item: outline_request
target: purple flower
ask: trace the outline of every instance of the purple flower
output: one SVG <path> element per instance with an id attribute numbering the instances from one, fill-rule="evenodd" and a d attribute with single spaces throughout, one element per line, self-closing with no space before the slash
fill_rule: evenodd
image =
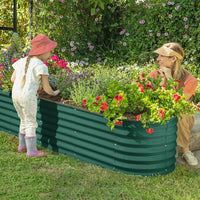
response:
<path id="1" fill-rule="evenodd" d="M 157 37 L 160 37 L 161 34 L 159 33 L 157 33 Z"/>
<path id="2" fill-rule="evenodd" d="M 192 62 L 194 58 L 192 57 L 190 59 Z"/>
<path id="3" fill-rule="evenodd" d="M 181 5 L 179 5 L 175 7 L 175 10 L 178 10 L 180 6 Z"/>
<path id="4" fill-rule="evenodd" d="M 164 3 L 161 5 L 164 7 L 167 5 Z"/>
<path id="5" fill-rule="evenodd" d="M 123 46 L 126 46 L 128 44 L 125 42 L 124 41 Z"/>
<path id="6" fill-rule="evenodd" d="M 186 17 L 185 16 L 183 20 L 186 21 L 189 19 Z"/>

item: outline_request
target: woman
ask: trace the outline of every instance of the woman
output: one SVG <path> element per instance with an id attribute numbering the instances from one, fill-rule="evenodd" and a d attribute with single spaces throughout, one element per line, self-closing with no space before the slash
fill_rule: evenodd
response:
<path id="1" fill-rule="evenodd" d="M 155 51 L 154 52 L 158 54 L 159 54 L 157 61 L 160 65 L 160 69 L 159 70 L 155 70 L 149 74 L 150 77 L 155 78 L 156 78 L 158 74 L 162 76 L 162 80 L 161 85 L 165 84 L 167 80 L 171 78 L 178 82 L 176 89 L 179 89 L 183 87 L 184 93 L 186 100 L 190 101 L 191 97 L 195 95 L 195 90 L 198 84 L 197 79 L 193 76 L 181 66 L 181 60 L 182 62 L 184 56 L 184 52 L 182 48 L 178 43 L 172 43 L 174 42 L 170 43 L 167 43 Z M 182 114 L 182 119 L 178 119 L 178 125 L 177 123 L 178 128 L 177 133 L 177 145 L 180 146 L 183 154 L 183 157 L 189 165 L 194 166 L 198 165 L 198 161 L 191 151 L 189 149 L 189 140 L 190 132 L 194 124 L 194 117 L 188 115 Z"/>

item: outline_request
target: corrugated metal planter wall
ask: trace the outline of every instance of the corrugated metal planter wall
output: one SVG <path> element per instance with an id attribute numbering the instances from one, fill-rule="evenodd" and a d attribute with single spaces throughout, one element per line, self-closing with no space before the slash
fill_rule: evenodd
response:
<path id="1" fill-rule="evenodd" d="M 38 100 L 38 112 L 37 117 L 39 126 L 37 130 L 38 140 L 38 144 L 53 150 L 79 159 L 94 164 L 117 171 L 129 174 L 134 174 L 148 176 L 159 174 L 167 174 L 175 169 L 175 155 L 177 122 L 177 118 L 174 118 L 168 121 L 167 125 L 162 126 L 158 124 L 152 125 L 154 129 L 154 133 L 150 135 L 143 129 L 140 122 L 132 121 L 124 121 L 123 126 L 116 127 L 114 131 L 111 132 L 109 127 L 106 126 L 106 121 L 102 116 L 83 110 L 72 107 L 43 100 Z M 13 106 L 10 93 L 3 93 L 0 89 L 0 129 L 17 136 L 19 121 L 17 115 Z"/>

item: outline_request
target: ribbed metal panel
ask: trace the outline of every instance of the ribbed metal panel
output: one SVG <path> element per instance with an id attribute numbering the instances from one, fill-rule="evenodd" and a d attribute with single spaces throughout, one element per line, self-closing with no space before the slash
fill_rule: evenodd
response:
<path id="1" fill-rule="evenodd" d="M 43 100 L 38 100 L 38 112 L 37 116 L 38 124 L 37 132 L 38 140 L 38 144 L 53 150 L 79 159 L 87 162 L 92 163 L 114 170 L 129 174 L 135 174 L 149 176 L 159 174 L 166 174 L 173 171 L 175 167 L 175 151 L 176 143 L 177 117 L 167 122 L 167 125 L 163 126 L 156 124 L 151 126 L 154 130 L 153 134 L 149 135 L 142 127 L 140 122 L 132 121 L 124 121 L 123 126 L 116 127 L 114 131 L 111 132 L 109 127 L 106 126 L 106 120 L 100 115 L 70 106 L 55 103 Z M 19 121 L 12 103 L 11 98 L 9 93 L 2 93 L 0 90 L 0 129 L 12 134 L 16 135 L 18 129 Z"/>

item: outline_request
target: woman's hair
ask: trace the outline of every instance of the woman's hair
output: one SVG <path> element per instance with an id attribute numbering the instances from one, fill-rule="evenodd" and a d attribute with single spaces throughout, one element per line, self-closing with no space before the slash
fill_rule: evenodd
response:
<path id="1" fill-rule="evenodd" d="M 21 87 L 22 89 L 24 85 L 26 80 L 26 75 L 28 67 L 28 65 L 32 56 L 28 55 L 27 58 L 26 62 L 25 67 L 24 75 L 21 81 Z"/>
<path id="2" fill-rule="evenodd" d="M 176 56 L 177 59 L 174 66 L 172 71 L 172 75 L 175 80 L 182 80 L 185 76 L 185 71 L 181 65 L 181 63 L 182 59 L 180 59 Z M 183 59 L 184 55 L 184 51 L 182 47 L 177 43 L 173 42 L 169 43 L 166 43 L 162 46 L 165 46 L 169 48 L 177 53 L 182 56 Z"/>

